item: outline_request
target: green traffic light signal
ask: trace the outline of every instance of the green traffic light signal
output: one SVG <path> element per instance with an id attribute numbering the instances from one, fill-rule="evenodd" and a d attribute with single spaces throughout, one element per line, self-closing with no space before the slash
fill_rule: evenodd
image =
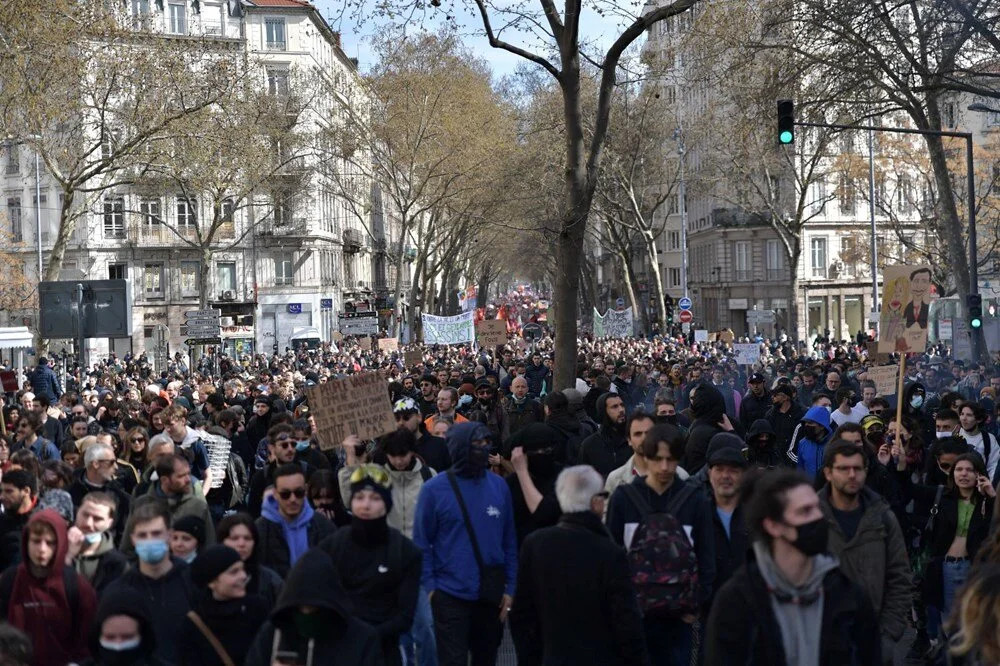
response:
<path id="1" fill-rule="evenodd" d="M 794 136 L 792 132 L 786 130 L 781 132 L 779 136 L 779 142 L 783 144 L 790 144 L 794 141 Z"/>
<path id="2" fill-rule="evenodd" d="M 975 329 L 981 328 L 982 324 L 981 318 L 977 317 L 973 317 L 970 322 L 970 326 Z"/>
<path id="3" fill-rule="evenodd" d="M 795 125 L 794 104 L 792 100 L 785 99 L 777 100 L 778 130 L 778 139 L 780 144 L 785 145 L 794 143 L 794 129 Z"/>

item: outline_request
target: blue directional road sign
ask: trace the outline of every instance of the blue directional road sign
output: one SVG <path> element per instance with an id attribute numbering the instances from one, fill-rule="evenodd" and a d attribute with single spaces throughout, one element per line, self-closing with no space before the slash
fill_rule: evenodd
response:
<path id="1" fill-rule="evenodd" d="M 678 305 L 681 310 L 690 310 L 692 306 L 692 302 L 690 298 L 686 297 L 681 297 L 678 302 Z"/>

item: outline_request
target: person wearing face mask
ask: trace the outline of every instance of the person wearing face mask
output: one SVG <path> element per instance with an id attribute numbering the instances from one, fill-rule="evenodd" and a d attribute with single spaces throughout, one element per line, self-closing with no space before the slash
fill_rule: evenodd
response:
<path id="1" fill-rule="evenodd" d="M 243 666 L 273 666 L 277 664 L 295 664 L 301 666 L 324 666 L 330 664 L 349 664 L 353 666 L 376 666 L 383 663 L 381 644 L 375 629 L 357 616 L 331 557 L 317 547 L 305 553 L 290 571 L 281 594 L 273 611 L 257 633 Z"/>
<path id="2" fill-rule="evenodd" d="M 798 469 L 804 471 L 811 480 L 815 480 L 822 467 L 824 447 L 829 438 L 832 431 L 830 424 L 830 412 L 826 407 L 818 406 L 811 407 L 802 419 L 790 446 L 786 454 L 789 459 L 793 461 Z"/>
<path id="3" fill-rule="evenodd" d="M 107 493 L 97 491 L 86 494 L 76 514 L 74 526 L 68 531 L 69 553 L 76 571 L 91 583 L 99 595 L 124 572 L 127 566 L 126 557 L 114 547 L 113 532 L 116 520 L 116 505 L 115 498 Z"/>
<path id="4" fill-rule="evenodd" d="M 468 418 L 472 421 L 478 421 L 487 425 L 493 434 L 495 441 L 504 441 L 509 435 L 509 428 L 506 410 L 504 409 L 497 396 L 497 391 L 489 380 L 482 378 L 475 383 L 474 391 L 477 402 L 468 409 Z"/>
<path id="5" fill-rule="evenodd" d="M 143 597 L 156 619 L 153 628 L 156 640 L 152 655 L 166 665 L 180 664 L 180 655 L 177 650 L 178 638 L 178 628 L 195 599 L 195 591 L 187 574 L 187 565 L 183 561 L 170 556 L 168 543 L 171 520 L 170 510 L 161 499 L 140 504 L 132 513 L 126 531 L 134 546 L 138 562 L 137 566 L 126 571 L 106 589 L 105 595 L 114 595 L 123 591 L 130 591 Z"/>
<path id="6" fill-rule="evenodd" d="M 387 524 L 387 515 L 393 511 L 392 479 L 383 467 L 369 464 L 356 468 L 350 475 L 349 486 L 352 520 L 350 528 L 336 531 L 317 546 L 331 557 L 358 616 L 374 627 L 382 643 L 384 661 L 388 666 L 401 665 L 400 636 L 413 625 L 419 592 L 422 554 L 412 541 Z"/>
<path id="7" fill-rule="evenodd" d="M 765 419 L 758 419 L 751 424 L 746 436 L 743 454 L 749 466 L 764 469 L 774 469 L 787 465 L 787 461 L 778 448 L 774 431 L 770 423 Z"/>
<path id="8" fill-rule="evenodd" d="M 123 589 L 111 594 L 103 594 L 90 632 L 89 645 L 92 658 L 84 666 L 162 666 L 163 662 L 155 656 L 156 638 L 148 601 L 138 592 Z"/>
<path id="9" fill-rule="evenodd" d="M 502 625 L 510 609 L 517 572 L 517 542 L 510 491 L 503 479 L 487 472 L 490 450 L 490 431 L 484 424 L 460 423 L 448 433 L 448 444 L 454 464 L 451 470 L 426 482 L 418 499 L 413 541 L 424 551 L 422 585 L 430 594 L 436 632 L 439 663 L 448 666 L 466 664 L 471 652 L 474 664 L 494 664 L 502 633 Z"/>
<path id="10" fill-rule="evenodd" d="M 197 589 L 198 596 L 193 608 L 181 622 L 179 651 L 183 666 L 223 666 L 243 663 L 258 630 L 267 618 L 268 610 L 262 599 L 247 592 L 248 574 L 238 553 L 233 549 L 223 545 L 215 545 L 206 549 L 190 567 L 191 579 Z"/>
<path id="11" fill-rule="evenodd" d="M 882 657 L 877 618 L 868 597 L 841 571 L 835 558 L 826 554 L 829 529 L 811 481 L 799 472 L 782 470 L 761 475 L 755 482 L 745 483 L 743 493 L 746 521 L 752 535 L 754 560 L 737 571 L 718 593 L 707 621 L 705 665 L 711 666 L 731 664 L 767 664 L 771 666 L 818 666 L 822 664 L 879 664 Z"/>
<path id="12" fill-rule="evenodd" d="M 555 445 L 559 438 L 551 426 L 539 423 L 529 425 L 512 438 L 511 444 L 512 448 L 511 461 L 515 473 L 506 479 L 511 495 L 519 547 L 527 535 L 537 529 L 555 525 L 561 514 L 555 492 L 555 480 L 565 460 Z"/>
<path id="13" fill-rule="evenodd" d="M 294 460 L 306 463 L 312 470 L 331 469 L 330 461 L 323 453 L 314 442 L 312 428 L 308 419 L 302 418 L 294 421 L 292 426 L 296 452 Z"/>

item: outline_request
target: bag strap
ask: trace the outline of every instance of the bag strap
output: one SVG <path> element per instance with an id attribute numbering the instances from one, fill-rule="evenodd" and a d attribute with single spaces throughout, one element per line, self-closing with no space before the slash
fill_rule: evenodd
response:
<path id="1" fill-rule="evenodd" d="M 668 505 L 667 512 L 676 518 L 677 513 L 690 496 L 695 492 L 695 488 L 691 484 L 684 482 L 684 484 Z"/>
<path id="2" fill-rule="evenodd" d="M 620 486 L 632 501 L 641 514 L 641 519 L 645 519 L 652 511 L 651 505 L 647 500 L 631 482 Z"/>
<path id="3" fill-rule="evenodd" d="M 944 489 L 944 485 L 939 485 L 936 491 L 934 503 L 930 511 L 929 517 L 924 529 L 925 534 L 933 531 L 935 520 L 935 518 L 939 511 L 939 506 L 943 495 Z"/>
<path id="4" fill-rule="evenodd" d="M 186 615 L 189 620 L 197 627 L 202 634 L 209 642 L 224 666 L 236 666 L 219 640 L 195 611 L 191 610 Z"/>
<path id="5" fill-rule="evenodd" d="M 448 472 L 447 477 L 457 498 L 467 532 L 470 539 L 475 559 L 481 576 L 485 570 L 485 566 L 465 503 L 455 476 L 452 472 Z"/>

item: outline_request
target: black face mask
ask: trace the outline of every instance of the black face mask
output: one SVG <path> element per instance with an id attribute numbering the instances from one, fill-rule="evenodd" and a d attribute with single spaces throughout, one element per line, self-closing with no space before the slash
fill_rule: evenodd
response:
<path id="1" fill-rule="evenodd" d="M 466 460 L 457 466 L 457 471 L 460 476 L 469 477 L 477 477 L 482 475 L 487 468 L 490 451 L 489 447 L 470 445 Z"/>
<path id="2" fill-rule="evenodd" d="M 144 657 L 142 646 L 140 646 L 129 650 L 117 651 L 101 647 L 99 651 L 100 655 L 100 663 L 110 666 L 127 666 L 139 662 Z"/>
<path id="3" fill-rule="evenodd" d="M 813 521 L 795 526 L 797 533 L 797 538 L 790 543 L 803 554 L 807 556 L 814 556 L 818 554 L 826 552 L 828 541 L 829 529 L 825 517 L 820 517 Z"/>
<path id="4" fill-rule="evenodd" d="M 677 421 L 677 414 L 671 415 L 660 415 L 656 417 L 655 421 L 662 424 L 663 423 L 667 424 L 676 425 Z"/>

